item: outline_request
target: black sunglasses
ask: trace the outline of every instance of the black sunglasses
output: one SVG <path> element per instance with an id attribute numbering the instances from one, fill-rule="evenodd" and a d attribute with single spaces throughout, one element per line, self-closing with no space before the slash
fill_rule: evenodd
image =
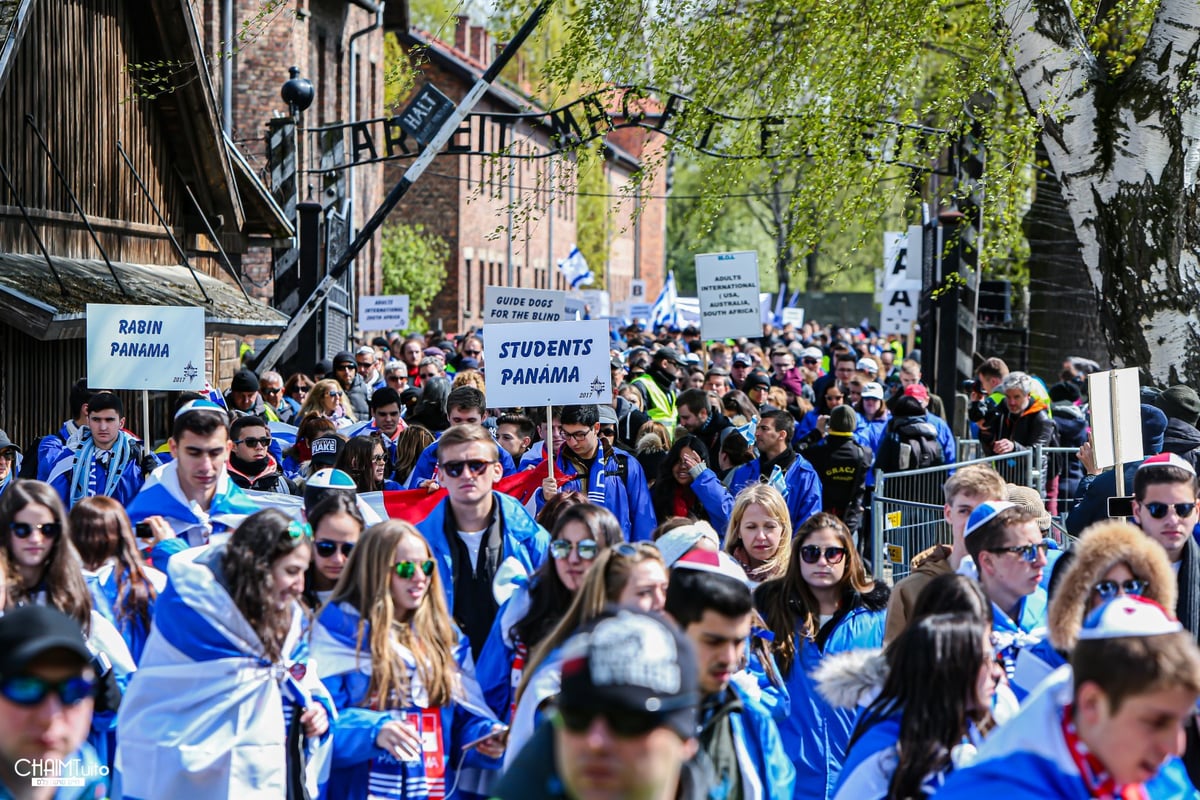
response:
<path id="1" fill-rule="evenodd" d="M 847 548 L 838 546 L 822 547 L 815 545 L 806 545 L 800 548 L 800 556 L 804 563 L 811 564 L 817 564 L 823 556 L 828 564 L 835 565 L 841 562 L 847 553 Z"/>
<path id="2" fill-rule="evenodd" d="M 1153 519 L 1161 519 L 1165 518 L 1170 508 L 1174 508 L 1177 515 L 1181 518 L 1185 518 L 1195 512 L 1196 508 L 1196 501 L 1190 502 L 1176 503 L 1172 504 L 1157 502 L 1150 502 L 1142 505 Z"/>
<path id="3" fill-rule="evenodd" d="M 468 461 L 454 461 L 446 462 L 440 465 L 440 469 L 450 476 L 455 478 L 460 477 L 465 469 L 469 470 L 472 476 L 478 476 L 484 473 L 487 467 L 497 462 L 492 461 L 478 460 L 470 460 Z"/>
<path id="4" fill-rule="evenodd" d="M 560 708 L 558 713 L 564 727 L 572 733 L 581 734 L 588 730 L 597 716 L 602 716 L 612 733 L 619 738 L 633 738 L 646 735 L 663 725 L 664 717 L 656 713 L 614 709 L 594 710 Z"/>
<path id="5" fill-rule="evenodd" d="M 1049 545 L 1044 542 L 1038 542 L 1040 543 L 989 549 L 988 552 L 997 553 L 1012 553 L 1017 555 L 1023 560 L 1029 563 L 1035 562 L 1040 554 L 1044 556 L 1049 551 Z"/>
<path id="6" fill-rule="evenodd" d="M 314 543 L 314 547 L 317 555 L 323 558 L 327 558 L 332 557 L 339 548 L 343 556 L 349 557 L 355 546 L 355 543 L 345 542 L 337 542 L 329 540 L 319 540 Z"/>
<path id="7" fill-rule="evenodd" d="M 35 530 L 39 531 L 48 538 L 55 538 L 59 537 L 62 531 L 62 527 L 60 523 L 53 522 L 36 525 L 20 522 L 12 522 L 10 525 L 10 531 L 16 538 L 23 539 L 30 537 Z"/>
<path id="8" fill-rule="evenodd" d="M 251 448 L 255 448 L 260 446 L 268 448 L 272 441 L 271 436 L 261 437 L 262 438 L 252 437 L 248 437 L 238 440 L 234 440 L 234 444 L 244 444 Z"/>
<path id="9" fill-rule="evenodd" d="M 1093 590 L 1104 601 L 1110 600 L 1122 593 L 1131 596 L 1142 596 L 1149 586 L 1149 582 L 1138 578 L 1134 578 L 1125 581 L 1105 580 L 1099 582 L 1093 586 Z"/>
<path id="10" fill-rule="evenodd" d="M 64 706 L 72 706 L 93 695 L 96 682 L 80 676 L 57 682 L 51 682 L 32 676 L 14 676 L 0 682 L 0 696 L 17 705 L 28 707 L 39 705 L 50 693 L 56 694 Z"/>

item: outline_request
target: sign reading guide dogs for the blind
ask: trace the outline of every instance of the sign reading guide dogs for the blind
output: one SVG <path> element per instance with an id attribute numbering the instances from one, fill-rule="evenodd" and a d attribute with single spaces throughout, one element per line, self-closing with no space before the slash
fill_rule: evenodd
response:
<path id="1" fill-rule="evenodd" d="M 86 304 L 87 374 L 89 385 L 111 389 L 181 391 L 199 391 L 205 383 L 205 314 L 201 307 L 173 307 L 134 305 Z"/>
<path id="2" fill-rule="evenodd" d="M 757 254 L 754 250 L 740 252 L 700 254 L 695 256 L 697 291 L 700 306 L 702 336 L 708 340 L 761 336 L 762 330 Z"/>
<path id="3" fill-rule="evenodd" d="M 488 405 L 494 407 L 597 404 L 611 401 L 609 338 L 609 325 L 607 319 L 536 323 L 514 323 L 491 328 L 486 332 L 488 361 L 485 379 Z"/>
<path id="4" fill-rule="evenodd" d="M 563 318 L 566 299 L 566 292 L 496 286 L 485 286 L 484 324 L 558 321 Z"/>

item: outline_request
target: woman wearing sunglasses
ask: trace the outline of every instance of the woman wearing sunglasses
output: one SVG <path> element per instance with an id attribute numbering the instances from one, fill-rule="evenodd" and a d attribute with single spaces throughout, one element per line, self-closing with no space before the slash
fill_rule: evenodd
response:
<path id="1" fill-rule="evenodd" d="M 339 429 L 350 425 L 356 421 L 346 396 L 338 381 L 331 379 L 324 379 L 315 383 L 300 409 L 300 419 L 304 418 L 311 414 L 316 414 L 332 420 Z"/>
<path id="2" fill-rule="evenodd" d="M 739 493 L 734 503 L 725 540 L 725 549 L 745 570 L 751 580 L 758 583 L 784 576 L 791 556 L 792 542 L 791 520 L 784 498 L 776 488 L 768 484 L 749 484 Z"/>
<path id="3" fill-rule="evenodd" d="M 381 440 L 376 436 L 353 436 L 347 443 L 339 455 L 335 468 L 343 471 L 352 477 L 359 493 L 402 489 L 400 485 L 384 477 L 389 471 L 389 459 Z"/>
<path id="4" fill-rule="evenodd" d="M 303 603 L 314 611 L 320 608 L 330 597 L 348 562 L 349 558 L 365 527 L 365 521 L 354 497 L 340 492 L 332 492 L 318 503 L 308 515 L 308 521 L 313 530 L 313 558 L 306 575 Z"/>
<path id="5" fill-rule="evenodd" d="M 391 520 L 367 529 L 356 546 L 328 604 L 322 609 L 314 628 L 311 650 L 338 708 L 333 768 L 324 798 L 421 798 L 449 793 L 464 745 L 494 733 L 498 735 L 477 745 L 481 752 L 495 758 L 504 751 L 503 728 L 486 707 L 472 672 L 469 645 L 451 619 L 429 544 L 406 522 Z"/>
<path id="6" fill-rule="evenodd" d="M 565 615 L 583 582 L 587 572 L 601 551 L 622 540 L 621 526 L 613 514 L 604 507 L 583 503 L 576 503 L 563 509 L 550 528 L 552 539 L 549 550 L 551 555 L 532 576 L 525 575 L 523 569 L 512 579 L 507 588 L 511 593 L 502 606 L 478 661 L 477 673 L 489 706 L 501 719 L 510 720 L 513 708 L 513 690 L 520 682 L 523 670 L 531 652 L 538 646 Z M 554 497 L 542 511 L 547 511 L 560 496 L 583 497 L 575 492 Z"/>
<path id="7" fill-rule="evenodd" d="M 166 584 L 166 574 L 145 564 L 124 509 L 117 501 L 102 495 L 82 499 L 72 509 L 69 516 L 71 536 L 83 562 L 84 574 L 94 607 L 116 626 L 126 643 L 135 662 L 139 661 L 149 633 L 156 599 Z"/>
<path id="8" fill-rule="evenodd" d="M 653 544 L 621 542 L 599 552 L 584 577 L 567 612 L 532 653 L 523 671 L 520 684 L 516 692 L 505 768 L 509 764 L 542 721 L 545 708 L 558 693 L 561 685 L 561 646 L 580 626 L 595 618 L 609 605 L 629 606 L 644 611 L 661 611 L 665 604 L 667 572 L 661 553 Z"/>
<path id="9" fill-rule="evenodd" d="M 1114 521 L 1095 524 L 1084 530 L 1080 539 L 1072 550 L 1073 558 L 1063 577 L 1057 581 L 1049 603 L 1046 619 L 1048 635 L 1039 642 L 1018 652 L 1012 681 L 1013 689 L 1022 700 L 1049 674 L 1067 662 L 1066 656 L 1074 647 L 1086 615 L 1105 602 L 1122 595 L 1137 595 L 1153 600 L 1168 610 L 1176 607 L 1177 583 L 1164 549 L 1138 528 L 1123 521 Z"/>
<path id="10" fill-rule="evenodd" d="M 733 498 L 707 464 L 711 455 L 702 440 L 692 434 L 676 438 L 659 470 L 658 476 L 651 490 L 651 498 L 659 524 L 673 517 L 685 517 L 710 522 L 719 533 L 725 531 L 733 504 Z"/>
<path id="11" fill-rule="evenodd" d="M 127 798 L 262 797 L 297 798 L 316 795 L 322 766 L 329 754 L 332 705 L 314 671 L 306 669 L 308 649 L 301 629 L 305 615 L 299 603 L 311 550 L 312 528 L 274 508 L 248 516 L 224 544 L 183 551 L 168 561 L 168 585 L 158 599 L 152 631 L 138 672 L 131 681 L 118 721 L 117 783 Z"/>
<path id="12" fill-rule="evenodd" d="M 287 380 L 284 385 L 282 394 L 284 399 L 293 409 L 292 419 L 300 419 L 300 410 L 315 382 L 309 376 L 302 373 L 293 373 Z"/>
<path id="13" fill-rule="evenodd" d="M 813 673 L 826 657 L 839 652 L 881 647 L 888 594 L 888 586 L 872 580 L 866 572 L 845 523 L 832 514 L 821 512 L 809 518 L 796 532 L 785 576 L 763 583 L 755 592 L 756 606 L 774 635 L 774 654 L 790 695 L 790 714 L 775 717 L 785 749 L 791 756 L 797 772 L 796 797 L 830 798 L 845 753 L 856 714 L 853 709 L 834 708 L 818 693 Z"/>

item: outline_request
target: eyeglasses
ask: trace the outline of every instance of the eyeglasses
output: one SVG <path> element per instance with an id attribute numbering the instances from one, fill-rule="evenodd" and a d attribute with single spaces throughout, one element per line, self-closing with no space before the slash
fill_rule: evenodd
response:
<path id="1" fill-rule="evenodd" d="M 312 528 L 308 523 L 295 520 L 288 523 L 287 532 L 290 538 L 294 540 L 304 538 L 311 538 L 313 534 Z"/>
<path id="2" fill-rule="evenodd" d="M 581 431 L 573 431 L 569 432 L 564 429 L 562 432 L 562 436 L 567 439 L 575 441 L 583 441 L 587 438 L 588 434 L 592 432 L 592 429 L 585 429 Z"/>
<path id="3" fill-rule="evenodd" d="M 1138 578 L 1134 578 L 1125 581 L 1103 580 L 1094 585 L 1093 589 L 1104 602 L 1110 600 L 1122 593 L 1131 596 L 1142 596 L 1149 586 L 1149 582 Z"/>
<path id="4" fill-rule="evenodd" d="M 1155 519 L 1162 519 L 1166 517 L 1169 509 L 1174 508 L 1176 515 L 1184 519 L 1196 511 L 1196 501 L 1192 502 L 1187 502 L 1170 504 L 1166 503 L 1156 502 L 1145 503 L 1143 506 L 1151 517 Z"/>
<path id="5" fill-rule="evenodd" d="M 315 542 L 314 546 L 316 553 L 319 557 L 326 558 L 332 557 L 339 549 L 344 557 L 349 557 L 355 546 L 355 543 L 345 542 L 338 542 L 323 539 Z"/>
<path id="6" fill-rule="evenodd" d="M 272 438 L 269 436 L 259 438 L 253 437 L 246 437 L 240 440 L 234 440 L 234 444 L 244 444 L 251 448 L 263 447 L 267 447 L 271 444 Z"/>
<path id="7" fill-rule="evenodd" d="M 95 682 L 81 676 L 57 682 L 52 682 L 31 676 L 13 676 L 0 682 L 0 696 L 17 705 L 29 707 L 38 705 L 51 693 L 56 694 L 64 706 L 73 706 L 94 694 Z"/>
<path id="8" fill-rule="evenodd" d="M 335 366 L 335 371 L 345 371 L 352 370 L 356 369 L 357 365 L 356 363 L 342 363 Z"/>
<path id="9" fill-rule="evenodd" d="M 282 391 L 282 387 L 266 387 L 260 389 L 262 394 L 272 394 L 270 395 L 278 394 Z"/>
<path id="10" fill-rule="evenodd" d="M 476 358 L 482 355 L 482 351 L 477 349 L 475 350 L 464 350 L 463 352 L 465 356 L 470 357 L 474 357 Z"/>
<path id="11" fill-rule="evenodd" d="M 564 539 L 556 539 L 550 543 L 550 553 L 555 560 L 567 559 L 572 551 L 576 551 L 581 560 L 593 560 L 599 551 L 599 546 L 597 542 L 591 539 L 584 539 L 576 544 Z"/>
<path id="12" fill-rule="evenodd" d="M 398 577 L 405 579 L 411 579 L 415 575 L 418 568 L 427 577 L 433 575 L 435 564 L 434 560 L 424 560 L 419 562 L 409 561 L 400 561 L 393 565 L 393 568 Z"/>
<path id="13" fill-rule="evenodd" d="M 808 363 L 815 364 L 819 363 L 819 359 L 807 357 L 803 359 L 803 363 Z"/>
<path id="14" fill-rule="evenodd" d="M 392 374 L 394 375 L 389 375 L 385 378 L 389 382 L 399 382 L 407 379 L 407 375 Z"/>
<path id="15" fill-rule="evenodd" d="M 572 733 L 581 734 L 588 730 L 597 716 L 603 717 L 609 729 L 619 738 L 633 738 L 647 735 L 663 724 L 663 716 L 654 713 L 613 709 L 594 710 L 559 708 L 558 716 L 565 728 Z"/>
<path id="16" fill-rule="evenodd" d="M 312 388 L 311 386 L 295 386 L 292 391 L 297 394 L 306 394 L 310 392 Z"/>
<path id="17" fill-rule="evenodd" d="M 327 393 L 327 396 L 335 398 L 339 398 L 342 396 L 342 392 L 336 390 L 332 390 Z"/>
<path id="18" fill-rule="evenodd" d="M 361 370 L 368 369 L 372 368 L 374 366 L 374 362 L 357 362 L 357 368 Z"/>
<path id="19" fill-rule="evenodd" d="M 16 455 L 14 450 L 6 450 L 0 453 L 0 459 L 2 459 L 10 461 L 15 460 Z"/>
<path id="20" fill-rule="evenodd" d="M 822 547 L 815 545 L 807 545 L 800 548 L 800 555 L 803 562 L 809 564 L 817 564 L 823 556 L 828 564 L 835 565 L 841 562 L 847 553 L 847 548 L 836 546 Z"/>
<path id="21" fill-rule="evenodd" d="M 372 456 L 372 462 L 376 464 L 386 464 L 388 459 L 386 455 L 380 454 Z"/>
<path id="22" fill-rule="evenodd" d="M 1023 560 L 1028 563 L 1032 563 L 1036 561 L 1039 555 L 1045 556 L 1049 549 L 1049 545 L 1044 542 L 1038 542 L 1040 543 L 989 549 L 988 552 L 997 553 L 1012 553 L 1017 555 Z"/>
<path id="23" fill-rule="evenodd" d="M 602 426 L 599 430 L 599 435 L 603 437 L 610 438 L 615 438 L 616 434 L 616 430 L 615 427 L 607 426 L 608 427 Z"/>
<path id="24" fill-rule="evenodd" d="M 829 395 L 827 393 L 826 398 L 827 401 L 832 400 L 842 400 L 845 396 L 841 394 Z"/>
<path id="25" fill-rule="evenodd" d="M 468 469 L 472 476 L 480 476 L 490 465 L 498 463 L 494 461 L 476 460 L 470 460 L 468 461 L 456 461 L 446 462 L 440 465 L 440 469 L 451 477 L 455 478 L 460 477 L 463 473 L 464 469 Z"/>
<path id="26" fill-rule="evenodd" d="M 659 549 L 649 542 L 640 542 L 636 543 L 622 542 L 615 545 L 611 548 L 615 554 L 627 558 L 636 556 L 640 554 L 657 553 Z"/>
<path id="27" fill-rule="evenodd" d="M 53 522 L 36 525 L 20 522 L 12 522 L 9 529 L 14 537 L 21 539 L 29 538 L 35 530 L 39 531 L 48 538 L 55 538 L 59 537 L 62 531 L 62 527 L 60 523 Z"/>

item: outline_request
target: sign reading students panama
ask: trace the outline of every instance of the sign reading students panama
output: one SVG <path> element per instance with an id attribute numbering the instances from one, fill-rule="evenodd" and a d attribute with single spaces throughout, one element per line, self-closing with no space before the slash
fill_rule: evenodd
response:
<path id="1" fill-rule="evenodd" d="M 198 307 L 88 304 L 86 311 L 88 384 L 110 389 L 196 391 L 204 386 L 205 360 L 205 311 Z"/>
<path id="2" fill-rule="evenodd" d="M 486 377 L 486 393 L 490 407 L 505 407 L 585 404 L 602 402 L 611 397 L 608 323 L 605 319 L 566 322 L 515 323 L 485 326 L 485 337 L 488 343 L 488 359 Z"/>

